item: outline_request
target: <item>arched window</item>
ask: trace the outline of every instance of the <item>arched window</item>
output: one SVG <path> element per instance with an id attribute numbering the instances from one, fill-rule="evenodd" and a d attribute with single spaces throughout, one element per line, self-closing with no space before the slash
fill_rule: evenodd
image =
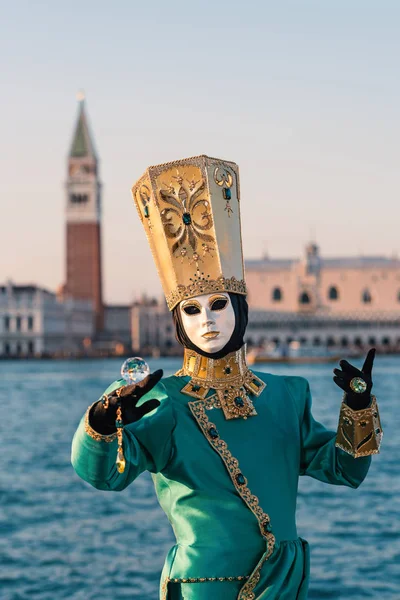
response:
<path id="1" fill-rule="evenodd" d="M 372 302 L 372 298 L 370 293 L 368 289 L 366 289 L 363 291 L 362 298 L 362 302 L 366 304 L 368 304 Z"/>
<path id="2" fill-rule="evenodd" d="M 282 291 L 280 287 L 275 287 L 273 290 L 272 296 L 272 300 L 275 302 L 279 302 L 281 301 L 283 296 Z"/>
<path id="3" fill-rule="evenodd" d="M 354 345 L 360 348 L 363 346 L 363 343 L 360 337 L 356 337 L 354 340 Z"/>
<path id="4" fill-rule="evenodd" d="M 348 338 L 344 336 L 344 337 L 341 338 L 341 345 L 344 349 L 345 348 L 348 346 L 349 342 L 348 343 Z"/>
<path id="5" fill-rule="evenodd" d="M 321 339 L 318 337 L 314 337 L 313 341 L 313 345 L 316 346 L 320 346 L 321 344 Z"/>
<path id="6" fill-rule="evenodd" d="M 299 300 L 300 304 L 309 304 L 310 302 L 310 297 L 308 293 L 307 292 L 303 292 L 300 296 Z"/>
<path id="7" fill-rule="evenodd" d="M 331 335 L 329 338 L 328 336 L 327 342 L 327 346 L 330 347 L 335 346 L 336 343 L 334 338 Z"/>
<path id="8" fill-rule="evenodd" d="M 335 286 L 331 286 L 329 289 L 328 296 L 329 300 L 338 300 L 339 296 L 338 288 Z"/>
<path id="9" fill-rule="evenodd" d="M 372 336 L 368 338 L 368 344 L 372 346 L 375 346 L 376 344 L 376 338 L 373 336 Z"/>
<path id="10" fill-rule="evenodd" d="M 382 340 L 382 345 L 386 346 L 390 346 L 391 343 L 390 338 L 386 337 L 385 336 Z"/>

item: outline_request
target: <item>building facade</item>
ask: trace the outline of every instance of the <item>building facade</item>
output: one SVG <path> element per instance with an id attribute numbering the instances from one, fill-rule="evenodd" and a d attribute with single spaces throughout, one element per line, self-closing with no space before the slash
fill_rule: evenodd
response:
<path id="1" fill-rule="evenodd" d="M 88 300 L 94 305 L 95 327 L 96 332 L 102 331 L 104 324 L 104 314 L 102 290 L 101 229 L 101 185 L 98 169 L 98 160 L 92 137 L 90 133 L 85 109 L 84 100 L 80 101 L 78 118 L 68 158 L 68 175 L 66 186 L 66 274 L 65 296 L 77 300 Z"/>
<path id="2" fill-rule="evenodd" d="M 62 301 L 53 293 L 45 289 L 32 285 L 20 286 L 10 282 L 0 286 L 0 357 L 46 356 L 75 354 L 83 351 L 83 339 L 93 337 L 93 310 L 90 302 L 70 299 Z"/>
<path id="3" fill-rule="evenodd" d="M 173 354 L 179 351 L 180 346 L 175 338 L 175 329 L 173 323 L 171 312 L 169 310 L 163 297 L 161 300 L 144 296 L 134 303 L 131 310 L 131 320 L 132 350 L 137 353 L 145 355 L 151 354 L 155 351 L 161 354 Z"/>
<path id="4" fill-rule="evenodd" d="M 400 259 L 381 257 L 322 258 L 316 244 L 308 244 L 303 259 L 263 259 L 246 261 L 246 277 L 250 315 L 247 340 L 257 345 L 272 341 L 276 343 L 286 343 L 291 340 L 298 339 L 307 344 L 345 347 L 374 345 L 394 349 L 400 347 Z"/>
<path id="5" fill-rule="evenodd" d="M 104 349 L 108 347 L 110 352 L 120 354 L 129 352 L 132 344 L 131 333 L 131 305 L 105 305 L 104 310 L 104 328 L 102 334 L 97 337 L 96 348 L 102 339 Z"/>

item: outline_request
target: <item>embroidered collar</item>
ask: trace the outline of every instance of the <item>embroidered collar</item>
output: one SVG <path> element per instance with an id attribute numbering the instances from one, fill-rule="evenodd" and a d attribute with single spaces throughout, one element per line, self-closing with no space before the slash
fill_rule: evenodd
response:
<path id="1" fill-rule="evenodd" d="M 220 359 L 212 359 L 204 357 L 189 349 L 185 349 L 183 367 L 175 376 L 188 376 L 192 379 L 180 390 L 191 397 L 204 400 L 211 390 L 215 390 L 215 408 L 222 408 L 226 419 L 246 418 L 257 414 L 252 402 L 251 397 L 260 395 L 267 385 L 249 369 L 246 363 L 246 345 Z M 209 395 L 208 401 L 212 400 Z"/>

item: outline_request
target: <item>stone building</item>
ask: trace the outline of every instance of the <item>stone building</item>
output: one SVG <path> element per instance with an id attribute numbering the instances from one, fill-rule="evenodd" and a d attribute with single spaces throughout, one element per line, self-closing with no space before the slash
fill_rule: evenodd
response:
<path id="1" fill-rule="evenodd" d="M 132 350 L 137 353 L 145 355 L 153 353 L 155 351 L 161 354 L 173 354 L 178 351 L 180 347 L 175 338 L 175 330 L 170 312 L 163 297 L 161 300 L 144 296 L 134 303 L 131 310 L 131 320 Z"/>
<path id="2" fill-rule="evenodd" d="M 249 342 L 257 345 L 272 341 L 280 344 L 296 339 L 308 344 L 346 347 L 374 345 L 394 349 L 400 346 L 400 259 L 394 258 L 368 256 L 336 258 L 322 258 L 317 244 L 308 244 L 303 259 L 271 259 L 267 257 L 257 260 L 246 260 L 246 278 L 249 294 L 250 320 L 247 336 Z"/>
<path id="3" fill-rule="evenodd" d="M 115 339 L 122 343 L 125 347 L 130 348 L 131 346 L 131 305 L 106 305 L 104 309 L 104 331 L 108 337 Z"/>
<path id="4" fill-rule="evenodd" d="M 9 282 L 5 285 L 0 285 L 0 357 L 42 356 L 51 355 L 66 355 L 78 353 L 83 350 L 83 339 L 93 336 L 93 309 L 91 303 L 87 301 L 67 299 L 63 301 L 52 292 L 34 285 L 17 285 Z"/>

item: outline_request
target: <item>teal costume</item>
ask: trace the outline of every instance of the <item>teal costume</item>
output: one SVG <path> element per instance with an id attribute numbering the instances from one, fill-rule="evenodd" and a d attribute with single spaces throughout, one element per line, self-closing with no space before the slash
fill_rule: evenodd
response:
<path id="1" fill-rule="evenodd" d="M 205 398 L 191 398 L 180 390 L 191 382 L 190 376 L 179 374 L 163 379 L 140 403 L 154 397 L 160 401 L 159 407 L 124 429 L 124 451 L 127 464 L 124 474 L 118 473 L 115 465 L 117 442 L 115 433 L 108 436 L 97 434 L 90 425 L 90 408 L 80 423 L 73 440 L 72 463 L 78 475 L 97 489 L 119 491 L 127 487 L 146 469 L 151 472 L 159 502 L 174 529 L 176 543 L 167 555 L 161 579 L 160 600 L 306 600 L 309 582 L 310 560 L 308 542 L 297 535 L 295 516 L 299 475 L 308 475 L 323 482 L 357 488 L 366 476 L 371 462 L 371 455 L 355 458 L 335 445 L 337 432 L 328 430 L 312 417 L 309 383 L 304 378 L 257 373 L 257 377 L 267 385 L 260 394 L 251 396 L 257 417 L 226 419 L 214 389 L 210 389 Z M 119 379 L 109 387 L 107 393 L 125 384 Z"/>

